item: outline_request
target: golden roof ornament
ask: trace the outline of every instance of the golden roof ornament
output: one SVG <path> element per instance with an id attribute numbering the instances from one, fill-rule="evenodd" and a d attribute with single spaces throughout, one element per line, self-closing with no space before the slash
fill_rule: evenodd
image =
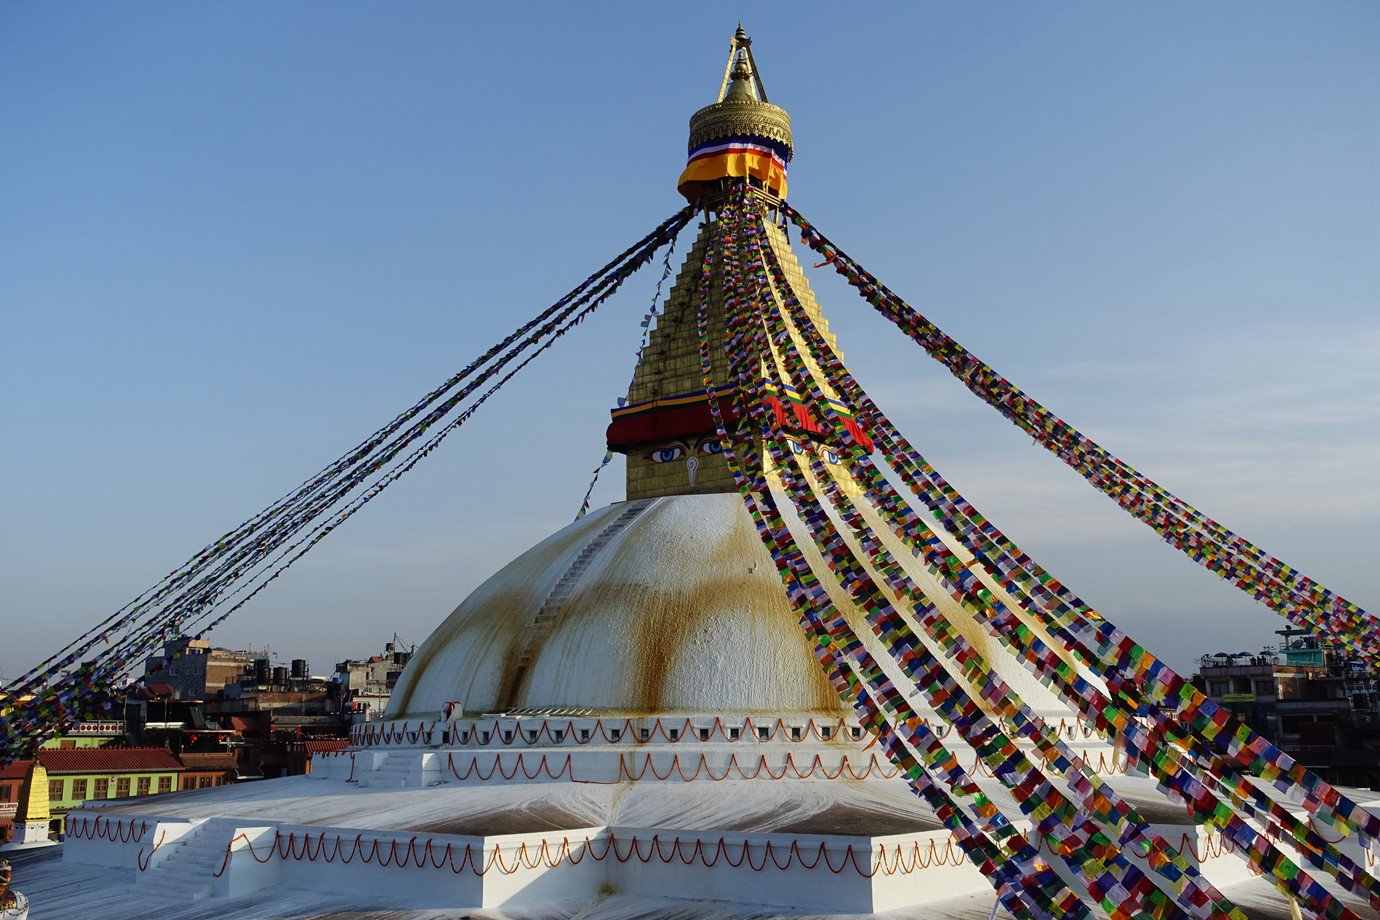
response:
<path id="1" fill-rule="evenodd" d="M 676 188 L 690 203 L 703 202 L 706 206 L 743 180 L 773 197 L 785 198 L 787 165 L 793 154 L 790 115 L 769 102 L 751 51 L 751 43 L 740 23 L 731 43 L 730 53 L 717 101 L 691 116 L 687 163 Z"/>
<path id="2" fill-rule="evenodd" d="M 793 152 L 790 115 L 783 109 L 769 103 L 751 51 L 751 40 L 745 33 L 740 23 L 731 41 L 731 48 L 717 102 L 695 112 L 691 117 L 688 150 L 692 155 L 696 149 L 709 142 L 731 137 L 753 137 L 772 142 L 781 147 L 784 160 L 789 163 Z"/>

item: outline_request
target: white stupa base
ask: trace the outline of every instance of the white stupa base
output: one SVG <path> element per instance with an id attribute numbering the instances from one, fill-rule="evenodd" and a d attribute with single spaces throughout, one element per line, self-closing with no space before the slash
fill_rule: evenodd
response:
<path id="1" fill-rule="evenodd" d="M 370 899 L 383 894 L 412 909 L 533 907 L 573 899 L 590 902 L 613 893 L 640 898 L 720 901 L 744 907 L 816 914 L 864 914 L 937 904 L 965 895 L 992 897 L 990 884 L 967 860 L 946 829 L 882 836 L 792 833 L 738 833 L 620 825 L 513 834 L 471 835 L 386 831 L 225 818 L 125 817 L 89 810 L 74 814 L 63 867 L 73 874 L 86 864 L 126 870 L 139 899 L 191 901 L 207 898 L 262 901 L 265 894 L 303 892 Z M 1216 836 L 1192 827 L 1165 825 L 1156 829 L 1191 854 L 1219 887 L 1249 881 L 1252 875 Z M 433 793 L 434 805 L 460 804 L 460 796 Z"/>
<path id="2" fill-rule="evenodd" d="M 26 822 L 15 826 L 11 841 L 0 849 L 49 846 L 57 845 L 57 841 L 50 839 L 50 829 L 47 820 L 34 822 Z"/>
<path id="3" fill-rule="evenodd" d="M 140 819 L 127 843 L 100 839 L 98 827 L 110 834 L 129 833 L 130 825 L 93 814 L 83 814 L 92 835 L 70 840 L 64 862 L 135 869 L 135 891 L 144 896 L 195 900 L 208 897 L 235 899 L 275 889 L 369 896 L 388 893 L 410 908 L 486 908 L 544 904 L 572 898 L 591 900 L 611 892 L 642 897 L 714 900 L 825 913 L 868 913 L 959 894 L 990 891 L 990 886 L 952 843 L 947 831 L 879 838 L 797 834 L 745 834 L 629 827 L 592 827 L 550 832 L 477 836 L 369 831 L 301 824 L 251 824 L 231 819 L 183 820 Z"/>
<path id="4" fill-rule="evenodd" d="M 468 723 L 387 724 L 373 729 L 372 746 L 317 759 L 309 776 L 170 794 L 73 811 L 61 864 L 25 880 L 31 898 L 47 883 L 44 917 L 86 919 L 92 906 L 65 893 L 84 879 L 122 892 L 101 910 L 109 918 L 142 916 L 122 911 L 127 903 L 172 918 L 286 917 L 307 903 L 385 906 L 422 918 L 460 909 L 494 917 L 571 916 L 597 904 L 596 916 L 632 916 L 653 902 L 678 916 L 948 916 L 952 904 L 985 904 L 984 916 L 996 899 L 990 886 L 922 801 L 852 732 L 785 723 L 768 731 L 702 732 L 697 720 L 623 725 L 614 741 L 567 719 L 506 718 Z M 1186 822 L 1144 776 L 1124 775 L 1108 747 L 1071 726 L 1068 735 L 1082 755 L 1220 888 L 1261 884 L 1221 838 Z M 1004 789 L 974 770 L 994 800 L 1004 801 Z M 970 748 L 952 745 L 964 764 L 977 762 Z M 1358 847 L 1343 850 L 1364 860 Z"/>

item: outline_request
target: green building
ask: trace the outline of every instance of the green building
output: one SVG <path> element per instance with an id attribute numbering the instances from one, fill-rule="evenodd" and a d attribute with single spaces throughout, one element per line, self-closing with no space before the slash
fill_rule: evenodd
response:
<path id="1" fill-rule="evenodd" d="M 50 833 L 55 837 L 65 832 L 65 815 L 89 801 L 101 801 L 170 792 L 179 788 L 179 775 L 185 769 L 173 754 L 162 748 L 99 748 L 73 747 L 65 749 L 44 748 L 37 751 L 37 759 L 47 773 Z"/>

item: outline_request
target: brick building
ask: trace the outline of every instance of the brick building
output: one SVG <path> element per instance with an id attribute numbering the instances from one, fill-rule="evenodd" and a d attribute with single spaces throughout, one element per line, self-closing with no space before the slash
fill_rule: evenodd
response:
<path id="1" fill-rule="evenodd" d="M 252 671 L 261 653 L 211 647 L 208 641 L 183 636 L 166 643 L 162 654 L 150 657 L 146 663 L 145 673 L 157 682 L 171 685 L 175 698 L 187 700 L 204 700 L 218 694 L 225 685 L 237 683 L 246 670 Z"/>
<path id="2" fill-rule="evenodd" d="M 239 777 L 239 765 L 235 754 L 227 751 L 202 753 L 185 751 L 177 756 L 183 767 L 178 789 L 185 790 L 212 787 L 234 783 Z"/>
<path id="3" fill-rule="evenodd" d="M 10 842 L 13 837 L 13 829 L 25 783 L 32 764 L 32 760 L 17 760 L 0 769 L 0 845 Z"/>

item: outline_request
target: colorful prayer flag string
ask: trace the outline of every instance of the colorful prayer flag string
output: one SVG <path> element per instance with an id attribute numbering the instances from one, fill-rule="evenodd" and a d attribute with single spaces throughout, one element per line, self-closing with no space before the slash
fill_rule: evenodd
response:
<path id="1" fill-rule="evenodd" d="M 738 430 L 729 431 L 717 404 L 711 406 L 734 477 L 829 676 L 913 781 L 918 771 L 911 752 L 928 749 L 911 727 L 906 698 L 868 656 L 873 640 L 903 668 L 938 714 L 953 726 L 1008 789 L 1086 893 L 1114 918 L 1140 911 L 1153 916 L 1240 917 L 1233 906 L 1072 753 L 953 626 L 868 523 L 874 514 L 917 556 L 942 588 L 1041 680 L 1102 730 L 1119 735 L 1129 754 L 1183 800 L 1195 819 L 1221 828 L 1253 868 L 1323 917 L 1355 916 L 1256 826 L 1309 840 L 1301 858 L 1350 889 L 1375 897 L 1375 880 L 1257 790 L 1252 795 L 1240 772 L 1251 751 L 1258 776 L 1271 778 L 1339 828 L 1367 835 L 1369 817 L 1313 776 L 1293 774 L 1268 744 L 1241 728 L 1225 746 L 1198 720 L 1174 718 L 1168 709 L 1143 727 L 1148 700 L 1122 672 L 1131 661 L 1159 676 L 1154 699 L 1187 709 L 1194 701 L 1163 668 L 1028 559 L 909 448 L 846 372 L 795 298 L 762 222 L 745 191 L 718 213 L 726 337 L 731 379 L 726 398 Z M 776 476 L 832 577 L 863 612 L 874 636 L 866 641 L 848 628 L 791 536 L 767 482 Z M 843 444 L 837 460 L 851 475 L 840 481 L 834 470 L 784 436 L 765 394 L 788 389 L 800 393 L 819 431 Z M 881 478 L 836 403 L 876 439 L 876 447 L 972 556 L 959 560 Z M 702 276 L 701 346 L 705 388 L 713 389 L 705 311 L 709 284 Z M 1108 680 L 1101 691 L 1045 642 L 1052 637 L 1084 667 Z M 1034 745 L 1046 767 L 1036 767 L 1011 743 L 1010 730 Z M 1121 855 L 1127 846 L 1150 859 L 1144 871 Z M 952 677 L 924 642 L 931 642 L 957 670 Z M 1017 902 L 1013 911 L 1040 912 L 1050 905 Z M 929 638 L 923 642 L 910 630 L 911 615 Z M 820 390 L 812 366 L 835 388 Z M 890 594 L 908 600 L 904 610 L 891 607 Z M 917 792 L 928 797 L 935 791 L 916 780 Z"/>
<path id="2" fill-rule="evenodd" d="M 652 329 L 652 320 L 658 313 L 658 307 L 664 282 L 672 274 L 671 261 L 675 248 L 676 238 L 672 236 L 663 259 L 663 271 L 657 282 L 649 310 L 640 324 L 642 330 L 641 341 L 637 350 L 633 379 L 628 386 L 630 391 L 635 380 L 636 368 L 642 365 L 644 353 L 647 347 Z M 613 459 L 614 451 L 607 448 L 603 459 L 593 472 L 591 480 L 574 520 L 579 520 L 588 513 L 592 493 L 602 471 Z M 617 401 L 620 406 L 627 400 L 620 396 Z"/>
<path id="3" fill-rule="evenodd" d="M 159 645 L 179 635 L 199 638 L 285 572 L 294 562 L 437 447 L 505 382 L 577 325 L 678 234 L 696 213 L 686 206 L 568 293 L 312 478 L 197 553 L 167 577 L 0 691 L 0 761 L 10 762 L 54 734 L 65 723 L 107 709 L 112 689 L 129 670 L 157 652 Z M 180 653 L 175 648 L 162 655 L 164 668 Z"/>
<path id="4" fill-rule="evenodd" d="M 973 391 L 1124 508 L 1162 535 L 1167 542 L 1198 563 L 1218 573 L 1297 624 L 1335 642 L 1369 662 L 1380 656 L 1380 624 L 1350 601 L 1335 594 L 1199 512 L 1073 428 L 995 372 L 889 290 L 805 220 L 795 209 L 784 203 L 780 209 L 796 224 L 806 245 L 817 251 L 876 309 L 894 323 Z"/>

